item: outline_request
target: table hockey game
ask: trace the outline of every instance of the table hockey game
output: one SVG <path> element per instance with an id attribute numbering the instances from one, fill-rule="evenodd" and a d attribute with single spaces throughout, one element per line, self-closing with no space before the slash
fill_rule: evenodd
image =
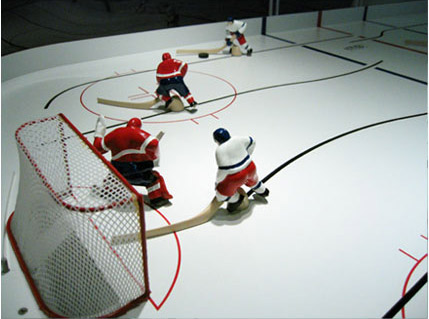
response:
<path id="1" fill-rule="evenodd" d="M 249 209 L 230 215 L 223 206 L 209 223 L 147 241 L 148 269 L 151 294 L 150 299 L 121 317 L 161 318 L 375 318 L 384 316 L 427 272 L 427 2 L 414 2 L 405 4 L 367 7 L 253 19 L 255 33 L 246 36 L 253 49 L 252 56 L 234 57 L 219 53 L 202 60 L 195 54 L 174 54 L 178 48 L 214 48 L 222 45 L 222 39 L 191 44 L 149 49 L 138 53 L 61 65 L 24 74 L 2 81 L 2 226 L 14 210 L 18 190 L 19 168 L 14 133 L 21 123 L 63 112 L 91 143 L 98 114 L 104 115 L 110 130 L 136 116 L 142 119 L 143 129 L 155 136 L 160 130 L 165 133 L 160 143 L 161 157 L 159 168 L 173 197 L 171 206 L 154 209 L 145 205 L 146 228 L 150 229 L 190 218 L 203 210 L 213 197 L 216 172 L 215 149 L 212 132 L 219 127 L 227 128 L 232 135 L 252 136 L 256 143 L 253 160 L 270 193 L 265 202 L 250 197 Z M 165 51 L 190 64 L 185 81 L 198 103 L 196 113 L 130 109 L 98 104 L 97 98 L 127 101 L 144 101 L 152 97 L 156 88 L 155 69 Z M 29 288 L 6 236 L 3 240 L 10 271 L 2 276 L 2 318 L 44 318 Z M 427 285 L 425 283 L 394 318 L 427 318 Z M 194 33 L 196 27 L 187 27 L 185 32 Z M 136 188 L 145 194 L 145 188 Z"/>

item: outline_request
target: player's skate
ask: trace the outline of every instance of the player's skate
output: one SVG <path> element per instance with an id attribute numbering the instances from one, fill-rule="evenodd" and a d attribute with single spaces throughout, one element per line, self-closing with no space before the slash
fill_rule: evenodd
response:
<path id="1" fill-rule="evenodd" d="M 255 199 L 261 202 L 267 203 L 266 197 L 268 197 L 269 193 L 269 191 L 267 187 L 264 192 L 259 194 L 260 193 L 255 192 L 253 196 L 254 198 Z"/>
<path id="2" fill-rule="evenodd" d="M 171 205 L 171 203 L 168 199 L 161 197 L 157 197 L 159 198 L 151 199 L 150 202 L 151 206 L 152 206 L 157 209 L 158 208 L 165 206 L 167 206 Z"/>
<path id="3" fill-rule="evenodd" d="M 227 208 L 228 212 L 232 213 L 235 212 L 247 209 L 249 205 L 249 201 L 247 195 L 244 191 L 243 189 L 239 188 L 238 192 L 239 194 L 239 200 L 233 203 L 228 203 Z"/>
<path id="4" fill-rule="evenodd" d="M 196 106 L 198 103 L 194 101 L 192 102 L 191 102 L 187 108 L 187 111 L 191 113 L 195 113 L 197 110 Z"/>

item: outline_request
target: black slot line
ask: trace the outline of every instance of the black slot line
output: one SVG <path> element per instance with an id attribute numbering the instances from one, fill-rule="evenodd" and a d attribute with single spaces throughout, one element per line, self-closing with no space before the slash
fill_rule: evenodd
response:
<path id="1" fill-rule="evenodd" d="M 344 137 L 358 132 L 364 130 L 371 128 L 389 123 L 424 116 L 428 114 L 426 113 L 422 113 L 401 117 L 387 120 L 371 124 L 358 128 L 351 130 L 328 139 L 313 146 L 290 159 L 279 166 L 261 180 L 265 183 L 279 172 L 288 166 L 302 157 L 315 150 L 329 143 Z M 249 197 L 254 191 L 251 190 L 247 193 Z"/>
<path id="2" fill-rule="evenodd" d="M 223 96 L 209 100 L 201 102 L 196 105 L 202 105 L 213 102 L 232 97 L 236 95 L 238 96 L 255 92 L 271 89 L 288 86 L 304 84 L 311 83 L 333 79 L 350 75 L 372 68 L 382 63 L 384 61 L 379 61 L 373 64 L 356 70 L 341 74 L 339 74 L 328 77 L 304 81 L 284 83 L 280 84 L 263 87 L 253 89 Z M 169 111 L 166 111 L 154 114 L 141 118 L 141 120 L 144 120 L 162 115 L 171 112 Z M 106 127 L 110 129 L 122 125 L 127 122 L 123 122 L 115 124 Z M 94 132 L 94 130 L 93 130 L 82 133 L 84 135 L 90 134 Z"/>

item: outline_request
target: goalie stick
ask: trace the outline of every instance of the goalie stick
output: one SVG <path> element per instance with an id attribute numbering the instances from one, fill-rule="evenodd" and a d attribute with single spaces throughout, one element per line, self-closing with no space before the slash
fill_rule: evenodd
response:
<path id="1" fill-rule="evenodd" d="M 156 136 L 156 138 L 159 142 L 161 139 L 165 134 L 163 131 L 160 131 Z"/>
<path id="2" fill-rule="evenodd" d="M 212 219 L 215 214 L 222 204 L 224 202 L 220 202 L 214 197 L 208 206 L 199 214 L 189 219 L 173 224 L 150 230 L 146 231 L 146 239 L 148 239 L 165 235 L 183 230 L 200 225 L 207 222 Z M 112 246 L 132 243 L 141 239 L 140 232 L 136 233 L 128 234 L 123 235 L 113 236 L 111 242 Z M 246 197 L 241 204 L 238 209 L 240 210 L 248 208 L 249 202 L 248 197 L 242 188 L 239 188 L 238 192 Z"/>
<path id="3" fill-rule="evenodd" d="M 222 47 L 211 49 L 178 49 L 176 50 L 176 54 L 185 54 L 190 53 L 188 54 L 201 53 L 207 53 L 212 54 L 217 53 L 223 50 L 226 46 L 226 44 L 225 43 Z"/>

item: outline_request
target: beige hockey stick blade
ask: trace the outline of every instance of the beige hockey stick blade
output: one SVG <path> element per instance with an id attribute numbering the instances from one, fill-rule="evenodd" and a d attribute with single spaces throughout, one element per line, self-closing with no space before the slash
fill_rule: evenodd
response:
<path id="1" fill-rule="evenodd" d="M 226 46 L 226 44 L 222 45 L 224 46 L 218 48 L 212 49 L 177 49 L 176 52 L 178 54 L 186 54 L 188 53 L 192 54 L 203 53 L 207 53 L 212 54 L 217 53 L 223 50 Z"/>
<path id="2" fill-rule="evenodd" d="M 158 99 L 154 99 L 150 101 L 146 102 L 137 103 L 124 101 L 118 101 L 105 99 L 101 98 L 97 98 L 97 102 L 101 104 L 109 105 L 114 106 L 130 108 L 137 109 L 149 109 L 159 101 Z"/>
<path id="3" fill-rule="evenodd" d="M 187 220 L 170 225 L 165 226 L 158 228 L 153 229 L 146 232 L 146 237 L 147 239 L 165 235 L 176 232 L 196 226 L 197 226 L 209 221 L 214 215 L 222 204 L 223 203 L 218 201 L 214 197 L 210 204 L 199 214 Z M 130 234 L 114 236 L 113 235 L 111 243 L 113 245 L 118 245 L 131 243 L 140 240 L 140 233 L 134 233 Z"/>

